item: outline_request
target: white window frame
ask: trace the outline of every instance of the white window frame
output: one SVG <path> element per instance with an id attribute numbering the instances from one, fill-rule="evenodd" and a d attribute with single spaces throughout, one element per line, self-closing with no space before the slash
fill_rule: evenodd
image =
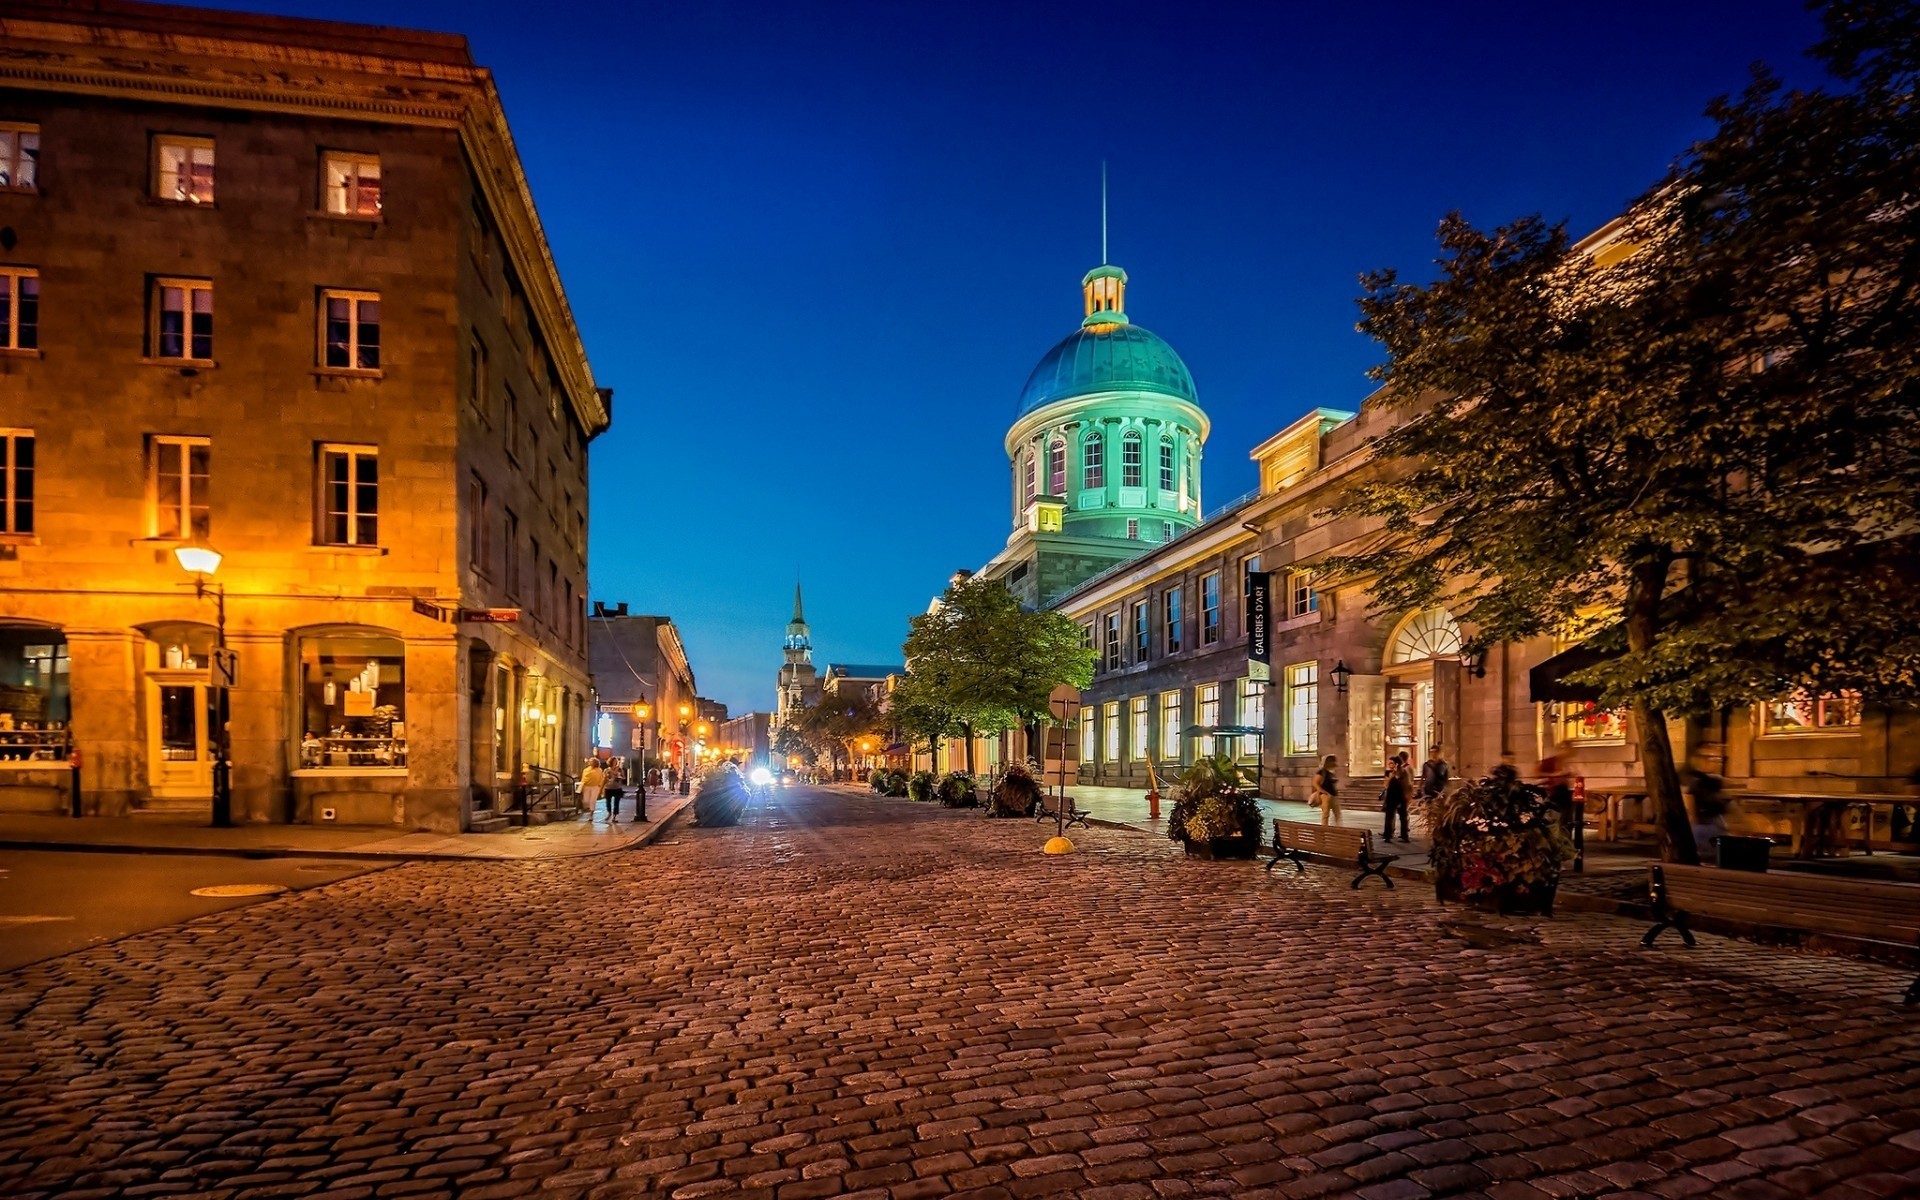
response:
<path id="1" fill-rule="evenodd" d="M 1103 760 L 1109 762 L 1121 762 L 1120 734 L 1121 730 L 1119 701 L 1110 701 L 1104 704 L 1102 712 L 1103 726 Z"/>
<path id="2" fill-rule="evenodd" d="M 1771 738 L 1781 737 L 1856 736 L 1862 731 L 1861 702 L 1857 692 L 1821 693 L 1823 694 L 1796 693 L 1779 701 L 1760 704 L 1758 710 L 1761 736 Z M 1776 724 L 1775 708 L 1794 704 L 1811 706 L 1813 720 L 1811 724 Z M 1826 724 L 1829 705 L 1851 706 L 1851 720 L 1836 724 Z"/>
<path id="3" fill-rule="evenodd" d="M 1169 437 L 1163 436 L 1159 440 L 1159 451 L 1158 476 L 1159 490 L 1170 493 L 1176 491 L 1175 453 L 1173 440 Z"/>
<path id="4" fill-rule="evenodd" d="M 1143 440 L 1137 431 L 1127 431 L 1122 438 L 1122 488 L 1143 488 L 1144 468 Z"/>
<path id="5" fill-rule="evenodd" d="M 378 375 L 381 371 L 380 354 L 380 293 L 345 289 L 321 289 L 317 308 L 318 362 L 321 369 L 334 374 Z M 335 300 L 348 304 L 348 333 L 345 345 L 347 362 L 343 365 L 329 362 L 329 339 L 330 307 Z M 360 340 L 363 324 L 371 324 L 376 332 L 372 365 L 362 365 L 363 347 Z M 365 323 L 361 317 L 362 306 L 369 303 L 376 306 L 375 320 Z"/>
<path id="6" fill-rule="evenodd" d="M 1625 745 L 1627 711 L 1624 707 L 1607 710 L 1600 709 L 1597 705 L 1583 702 L 1560 702 L 1554 715 L 1561 742 L 1585 745 Z"/>
<path id="7" fill-rule="evenodd" d="M 151 538 L 165 541 L 190 541 L 210 534 L 210 506 L 207 500 L 195 492 L 191 467 L 192 450 L 207 450 L 207 475 L 201 489 L 210 497 L 210 438 L 198 436 L 154 435 L 149 438 L 148 499 Z M 163 508 L 161 497 L 163 479 L 178 476 L 178 500 L 170 513 Z M 207 511 L 204 529 L 195 531 L 193 517 L 196 508 Z"/>
<path id="8" fill-rule="evenodd" d="M 1222 599 L 1220 589 L 1220 572 L 1214 571 L 1203 576 L 1201 581 L 1202 609 L 1201 644 L 1205 646 L 1217 645 L 1220 639 L 1222 620 Z"/>
<path id="9" fill-rule="evenodd" d="M 1299 619 L 1318 613 L 1318 594 L 1312 583 L 1314 572 L 1310 569 L 1289 569 L 1285 576 L 1288 619 Z"/>
<path id="10" fill-rule="evenodd" d="M 33 445 L 35 437 L 33 430 L 24 428 L 0 428 L 0 535 L 31 536 L 34 532 L 33 514 L 30 510 L 28 519 L 22 522 L 18 515 L 23 490 L 30 493 L 23 501 L 30 506 L 34 506 L 37 492 L 31 485 L 24 489 L 20 487 L 19 444 L 23 441 Z M 35 443 L 33 465 L 24 470 L 36 476 L 39 469 L 37 448 Z"/>
<path id="11" fill-rule="evenodd" d="M 152 142 L 153 198 L 161 203 L 206 206 L 214 204 L 217 192 L 217 168 L 216 145 L 214 138 L 172 134 L 154 134 Z M 182 165 L 188 168 L 184 175 L 179 170 L 174 171 L 171 195 L 169 189 L 169 170 L 164 160 L 170 148 L 182 152 Z M 191 182 L 200 152 L 205 154 L 206 178 L 204 194 Z M 182 190 L 180 183 L 181 178 L 188 179 L 191 190 Z"/>
<path id="12" fill-rule="evenodd" d="M 1022 450 L 1023 506 L 1032 506 L 1037 496 L 1037 470 L 1036 457 L 1031 447 Z"/>
<path id="13" fill-rule="evenodd" d="M 1136 518 L 1128 518 L 1126 521 L 1126 536 L 1128 540 L 1138 540 L 1139 536 L 1139 520 Z"/>
<path id="14" fill-rule="evenodd" d="M 316 461 L 316 544 L 347 547 L 380 545 L 380 488 L 377 446 L 345 443 L 321 443 Z M 333 511 L 328 507 L 331 482 L 329 463 L 334 456 L 344 456 L 347 461 L 347 507 L 343 514 L 346 520 L 346 539 L 339 542 L 328 537 Z M 375 506 L 370 518 L 374 521 L 373 540 L 362 541 L 359 536 L 359 524 L 364 515 L 359 508 L 358 466 L 362 459 L 373 459 L 375 466 Z"/>
<path id="15" fill-rule="evenodd" d="M 1122 663 L 1119 633 L 1119 613 L 1111 612 L 1103 616 L 1103 662 L 1107 671 L 1118 670 Z"/>
<path id="16" fill-rule="evenodd" d="M 1056 498 L 1064 498 L 1067 486 L 1066 473 L 1067 467 L 1066 443 L 1064 438 L 1057 437 L 1047 440 L 1047 460 L 1048 494 Z"/>
<path id="17" fill-rule="evenodd" d="M 1287 665 L 1282 672 L 1285 685 L 1285 730 L 1286 752 L 1288 756 L 1305 756 L 1318 754 L 1318 662 L 1306 662 Z"/>
<path id="18" fill-rule="evenodd" d="M 1143 695 L 1129 698 L 1129 719 L 1131 742 L 1129 746 L 1129 758 L 1134 761 L 1145 761 L 1148 757 L 1148 742 L 1150 734 L 1150 697 Z"/>
<path id="19" fill-rule="evenodd" d="M 1160 740 L 1159 753 L 1161 761 L 1180 762 L 1183 758 L 1181 728 L 1182 692 L 1176 689 L 1162 692 L 1159 699 L 1160 715 Z"/>
<path id="20" fill-rule="evenodd" d="M 1266 685 L 1243 676 L 1239 681 L 1236 723 L 1244 726 L 1265 729 L 1265 711 Z M 1246 737 L 1239 740 L 1240 757 L 1248 759 L 1258 758 L 1264 739 Z"/>
<path id="21" fill-rule="evenodd" d="M 0 350 L 27 352 L 37 352 L 40 296 L 40 277 L 37 268 L 18 266 L 0 266 L 0 282 L 5 285 L 4 316 L 0 318 Z M 22 325 L 20 314 L 22 297 L 30 283 L 35 319 L 27 328 L 32 332 L 31 345 L 23 345 L 20 336 Z"/>
<path id="22" fill-rule="evenodd" d="M 1096 722 L 1090 713 L 1079 718 L 1080 728 L 1080 760 L 1085 763 L 1093 763 L 1097 761 L 1097 733 Z"/>
<path id="23" fill-rule="evenodd" d="M 213 362 L 214 328 L 212 323 L 215 312 L 213 283 L 209 278 L 153 277 L 150 293 L 150 312 L 149 331 L 150 358 L 155 362 L 210 366 Z M 168 291 L 179 291 L 182 300 L 181 355 L 169 355 L 163 352 L 162 337 Z M 206 336 L 206 355 L 196 355 L 194 323 L 196 298 L 201 293 L 207 296 L 209 330 Z"/>
<path id="24" fill-rule="evenodd" d="M 379 154 L 334 150 L 321 150 L 321 211 L 329 216 L 365 220 L 379 220 L 383 213 L 384 185 Z M 371 209 L 365 206 L 368 190 L 372 193 Z M 338 185 L 333 181 L 336 173 L 342 177 Z M 364 186 L 370 179 L 373 184 L 371 190 Z M 334 205 L 337 196 L 340 206 Z"/>
<path id="25" fill-rule="evenodd" d="M 1105 488 L 1104 467 L 1104 435 L 1097 431 L 1088 434 L 1082 441 L 1083 453 L 1083 490 L 1100 490 Z"/>
<path id="26" fill-rule="evenodd" d="M 39 124 L 18 122 L 0 122 L 0 134 L 11 134 L 10 149 L 4 156 L 0 156 L 0 176 L 5 179 L 0 183 L 0 191 L 37 193 L 41 130 Z M 22 175 L 21 165 L 25 161 L 32 169 L 23 173 L 32 176 L 26 183 L 19 182 Z"/>
<path id="27" fill-rule="evenodd" d="M 1220 723 L 1221 685 L 1217 683 L 1196 685 L 1195 692 L 1195 725 L 1201 727 L 1217 727 Z M 1202 734 L 1197 737 L 1199 755 L 1204 758 L 1211 758 L 1217 748 L 1214 735 Z"/>

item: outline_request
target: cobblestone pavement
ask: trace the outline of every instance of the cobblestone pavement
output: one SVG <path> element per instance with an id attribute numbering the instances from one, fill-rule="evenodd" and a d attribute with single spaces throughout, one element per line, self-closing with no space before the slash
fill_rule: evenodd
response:
<path id="1" fill-rule="evenodd" d="M 1082 854 L 1043 858 L 1033 825 L 881 799 L 795 789 L 736 829 L 680 831 L 647 851 L 562 862 L 412 864 L 160 930 L 0 976 L 0 1195 L 290 1197 L 922 1197 L 1427 1196 L 1887 1196 L 1920 1194 L 1920 1031 L 1896 1003 L 1907 976 L 1893 969 L 1703 938 L 1699 950 L 1638 948 L 1638 925 L 1608 917 L 1562 916 L 1527 937 L 1476 950 L 1450 932 L 1467 919 L 1411 886 L 1350 892 L 1344 872 L 1262 873 L 1256 864 L 1182 862 L 1165 839 L 1112 829 L 1078 834 Z"/>

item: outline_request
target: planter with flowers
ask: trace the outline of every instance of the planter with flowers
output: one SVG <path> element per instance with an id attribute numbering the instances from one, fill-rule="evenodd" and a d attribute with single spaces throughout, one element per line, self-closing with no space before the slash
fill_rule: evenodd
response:
<path id="1" fill-rule="evenodd" d="M 1232 761 L 1225 756 L 1199 759 L 1181 775 L 1170 792 L 1174 802 L 1168 817 L 1167 837 L 1182 844 L 1187 856 L 1211 859 L 1250 859 L 1257 853 L 1262 820 L 1256 796 L 1240 791 Z"/>
<path id="2" fill-rule="evenodd" d="M 1562 868 L 1575 857 L 1572 842 L 1543 789 L 1520 782 L 1511 767 L 1502 767 L 1485 777 L 1425 804 L 1432 844 L 1430 855 L 1438 897 L 1509 915 L 1551 915 Z"/>

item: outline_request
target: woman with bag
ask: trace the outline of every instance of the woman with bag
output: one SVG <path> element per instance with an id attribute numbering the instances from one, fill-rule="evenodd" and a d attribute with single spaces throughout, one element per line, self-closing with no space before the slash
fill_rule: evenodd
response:
<path id="1" fill-rule="evenodd" d="M 1313 783 L 1312 802 L 1321 809 L 1321 825 L 1338 824 L 1341 816 L 1341 809 L 1338 797 L 1338 785 L 1335 773 L 1338 757 L 1328 754 L 1323 760 L 1321 767 L 1314 777 Z"/>

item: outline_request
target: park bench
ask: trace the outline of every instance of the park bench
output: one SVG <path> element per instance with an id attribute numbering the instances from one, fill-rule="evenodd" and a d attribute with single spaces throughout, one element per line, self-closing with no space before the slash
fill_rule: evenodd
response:
<path id="1" fill-rule="evenodd" d="M 1350 886 L 1356 890 L 1367 876 L 1378 877 L 1389 889 L 1395 886 L 1385 869 L 1400 856 L 1374 854 L 1371 831 L 1341 826 L 1312 824 L 1276 818 L 1273 823 L 1274 857 L 1266 864 L 1268 872 L 1284 858 L 1292 862 L 1301 874 L 1305 873 L 1304 859 L 1310 857 L 1357 866 L 1359 870 Z"/>
<path id="2" fill-rule="evenodd" d="M 1047 807 L 1044 797 L 1035 804 L 1035 822 L 1064 819 L 1061 828 L 1071 828 L 1077 824 L 1084 829 L 1090 829 L 1088 822 L 1092 812 L 1078 808 L 1072 796 L 1063 797 L 1061 809 L 1053 809 Z"/>
<path id="3" fill-rule="evenodd" d="M 1643 938 L 1643 946 L 1651 946 L 1668 927 L 1676 930 L 1689 948 L 1696 944 L 1688 921 L 1693 915 L 1715 917 L 1755 925 L 1848 936 L 1871 941 L 1920 946 L 1920 885 L 1827 877 L 1798 872 L 1760 873 L 1675 864 L 1649 864 L 1649 882 L 1656 923 Z M 1905 992 L 1905 1004 L 1920 1004 L 1920 976 Z"/>

